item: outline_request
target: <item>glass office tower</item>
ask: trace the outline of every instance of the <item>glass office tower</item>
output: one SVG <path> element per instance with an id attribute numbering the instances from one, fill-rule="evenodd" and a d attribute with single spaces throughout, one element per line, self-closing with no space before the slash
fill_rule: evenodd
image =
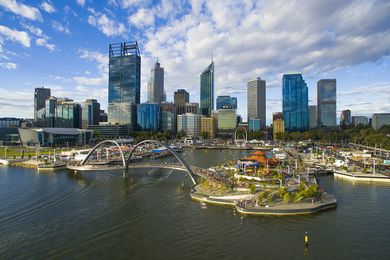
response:
<path id="1" fill-rule="evenodd" d="M 144 131 L 159 131 L 160 129 L 160 116 L 161 118 L 160 105 L 157 103 L 156 103 L 149 102 L 138 105 L 137 118 L 137 125 L 139 130 Z"/>
<path id="2" fill-rule="evenodd" d="M 140 104 L 140 88 L 141 66 L 141 59 L 137 42 L 128 42 L 113 44 L 109 44 L 109 71 L 108 94 L 108 103 L 119 102 L 133 102 L 136 104 Z"/>
<path id="3" fill-rule="evenodd" d="M 325 127 L 332 127 L 336 126 L 336 79 L 322 79 L 317 82 L 317 124 L 320 128 L 322 126 Z"/>
<path id="4" fill-rule="evenodd" d="M 201 114 L 209 117 L 214 108 L 214 62 L 212 61 L 210 65 L 204 70 L 200 77 L 200 106 Z"/>
<path id="5" fill-rule="evenodd" d="M 51 91 L 49 88 L 45 88 L 43 87 L 41 88 L 35 88 L 34 95 L 34 120 L 38 120 L 38 111 L 45 107 L 45 100 L 51 96 Z"/>
<path id="6" fill-rule="evenodd" d="M 236 97 L 226 96 L 218 96 L 216 100 L 217 110 L 222 109 L 237 109 L 237 99 Z"/>
<path id="7" fill-rule="evenodd" d="M 187 113 L 185 111 L 185 104 L 189 102 L 189 94 L 186 90 L 182 89 L 178 89 L 178 90 L 174 92 L 174 103 L 176 104 L 177 108 L 177 113 L 178 115 Z"/>
<path id="8" fill-rule="evenodd" d="M 151 70 L 151 77 L 148 83 L 148 99 L 147 101 L 158 103 L 165 101 L 164 88 L 164 68 L 161 67 L 159 62 L 157 61 L 154 66 Z"/>
<path id="9" fill-rule="evenodd" d="M 261 129 L 266 130 L 266 81 L 258 77 L 257 79 L 248 81 L 247 86 L 247 101 L 248 123 L 252 119 L 260 119 L 261 125 Z"/>
<path id="10" fill-rule="evenodd" d="M 282 91 L 283 101 L 283 114 L 285 125 L 285 131 L 303 131 L 308 130 L 308 87 L 301 74 L 284 74 L 283 77 L 283 87 Z"/>

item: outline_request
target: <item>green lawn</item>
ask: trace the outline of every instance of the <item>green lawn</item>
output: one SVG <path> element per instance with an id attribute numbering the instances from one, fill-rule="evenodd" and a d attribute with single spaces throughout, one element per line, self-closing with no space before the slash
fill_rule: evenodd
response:
<path id="1" fill-rule="evenodd" d="M 36 155 L 36 148 L 18 147 L 7 147 L 6 151 L 6 155 L 8 159 L 15 158 L 21 158 L 22 152 L 23 150 L 24 152 L 24 158 L 28 158 L 30 156 L 32 157 Z M 54 148 L 40 148 L 39 150 L 39 154 L 42 155 L 48 155 L 50 151 L 51 155 L 55 154 L 54 153 Z M 5 158 L 5 147 L 0 147 L 0 157 L 1 159 Z M 56 148 L 56 153 L 58 154 L 62 151 L 66 151 L 67 149 Z"/>

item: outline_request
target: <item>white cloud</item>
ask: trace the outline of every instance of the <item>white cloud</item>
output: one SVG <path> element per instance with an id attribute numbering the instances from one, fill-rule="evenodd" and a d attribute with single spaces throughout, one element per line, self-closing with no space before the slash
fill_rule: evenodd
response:
<path id="1" fill-rule="evenodd" d="M 215 92 L 222 93 L 226 88 L 232 95 L 240 95 L 248 80 L 260 76 L 265 79 L 270 87 L 281 86 L 281 74 L 294 71 L 303 72 L 305 78 L 319 78 L 326 74 L 332 76 L 332 71 L 363 63 L 378 60 L 390 54 L 390 26 L 388 22 L 388 13 L 390 13 L 390 5 L 382 1 L 358 1 L 348 0 L 310 1 L 304 4 L 296 1 L 287 2 L 282 0 L 266 1 L 201 1 L 191 0 L 192 10 L 188 10 L 173 19 L 168 17 L 167 22 L 151 31 L 145 31 L 142 61 L 142 97 L 146 96 L 146 85 L 154 59 L 158 57 L 167 74 L 166 81 L 167 97 L 172 96 L 175 89 L 185 86 L 191 93 L 191 99 L 198 102 L 199 98 L 199 75 L 209 63 L 213 53 L 215 62 Z M 267 118 L 271 118 L 272 111 L 268 110 Z M 162 18 L 162 11 L 155 13 L 155 20 L 158 13 Z M 275 96 L 281 94 L 269 89 Z M 282 107 L 273 107 L 274 112 Z M 246 103 L 242 98 L 239 102 Z M 170 5 L 166 4 L 167 11 Z"/>
<path id="2" fill-rule="evenodd" d="M 150 26 L 154 24 L 154 11 L 150 9 L 139 8 L 138 11 L 131 16 L 129 18 L 129 24 L 131 24 L 138 28 L 142 28 L 148 26 Z"/>
<path id="3" fill-rule="evenodd" d="M 50 44 L 48 43 L 46 38 L 38 38 L 36 39 L 36 43 L 38 46 L 42 46 L 45 47 L 51 51 L 54 51 L 56 47 L 54 44 Z"/>
<path id="4" fill-rule="evenodd" d="M 97 66 L 100 73 L 103 74 L 107 74 L 108 72 L 108 61 L 109 63 L 108 55 L 101 53 L 87 50 L 81 49 L 83 50 L 79 50 L 79 52 L 80 58 L 85 59 L 91 61 L 97 62 Z"/>
<path id="5" fill-rule="evenodd" d="M 16 64 L 11 62 L 6 62 L 8 63 L 0 63 L 0 67 L 5 68 L 11 70 L 13 70 L 17 68 L 17 65 Z"/>
<path id="6" fill-rule="evenodd" d="M 85 4 L 85 0 L 76 0 L 77 4 L 81 5 L 82 6 L 86 5 Z"/>
<path id="7" fill-rule="evenodd" d="M 37 8 L 26 5 L 25 4 L 19 3 L 15 0 L 0 0 L 0 6 L 2 6 L 9 11 L 26 18 L 33 20 L 42 21 L 41 13 L 40 12 Z"/>
<path id="8" fill-rule="evenodd" d="M 124 34 L 126 30 L 125 31 L 125 27 L 123 24 L 111 19 L 105 14 L 98 13 L 94 11 L 91 9 L 89 9 L 92 14 L 88 16 L 88 23 L 93 26 L 97 27 L 101 32 L 107 36 L 111 37 L 112 36 L 119 36 Z"/>
<path id="9" fill-rule="evenodd" d="M 49 13 L 53 13 L 57 11 L 55 9 L 51 2 L 42 2 L 41 4 L 41 8 L 45 11 Z"/>
<path id="10" fill-rule="evenodd" d="M 137 6 L 143 2 L 145 0 L 122 0 L 121 2 L 121 6 L 124 8 L 134 7 Z M 145 2 L 147 2 L 146 0 Z"/>
<path id="11" fill-rule="evenodd" d="M 2 34 L 3 36 L 9 40 L 20 43 L 21 44 L 26 47 L 30 47 L 30 39 L 29 35 L 25 32 L 23 31 L 19 31 L 11 29 L 5 26 L 0 25 L 0 35 Z"/>
<path id="12" fill-rule="evenodd" d="M 70 35 L 70 31 L 67 25 L 64 25 L 57 21 L 53 21 L 52 24 L 53 29 L 57 31 L 68 35 L 69 33 Z"/>
<path id="13" fill-rule="evenodd" d="M 106 85 L 104 84 L 108 81 L 104 78 L 102 77 L 92 78 L 94 77 L 89 77 L 77 76 L 79 77 L 74 77 L 73 79 L 77 84 L 82 85 Z"/>
<path id="14" fill-rule="evenodd" d="M 23 24 L 21 25 L 31 33 L 36 36 L 41 37 L 46 37 L 43 33 L 43 31 L 38 27 L 36 27 L 32 25 L 27 24 Z"/>

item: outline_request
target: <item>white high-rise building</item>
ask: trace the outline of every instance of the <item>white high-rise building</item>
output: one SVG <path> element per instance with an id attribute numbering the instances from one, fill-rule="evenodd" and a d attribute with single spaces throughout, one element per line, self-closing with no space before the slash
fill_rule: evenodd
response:
<path id="1" fill-rule="evenodd" d="M 248 123 L 251 118 L 256 119 L 260 119 L 261 125 L 261 129 L 265 130 L 266 126 L 266 81 L 259 78 L 252 80 L 247 83 L 247 97 L 248 119 Z"/>
<path id="2" fill-rule="evenodd" d="M 160 63 L 157 61 L 155 65 L 151 70 L 151 77 L 148 83 L 148 98 L 147 98 L 149 102 L 160 103 L 164 101 L 165 101 L 164 88 L 164 68 L 160 67 Z"/>

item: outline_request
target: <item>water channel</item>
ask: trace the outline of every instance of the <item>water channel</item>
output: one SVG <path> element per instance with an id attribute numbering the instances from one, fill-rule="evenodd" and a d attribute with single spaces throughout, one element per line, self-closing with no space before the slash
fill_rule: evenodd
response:
<path id="1" fill-rule="evenodd" d="M 0 166 L 0 259 L 30 258 L 39 259 L 78 258 L 131 259 L 211 259 L 215 258 L 232 259 L 377 259 L 390 259 L 390 185 L 376 184 L 358 184 L 334 179 L 330 176 L 320 178 L 320 183 L 325 190 L 336 195 L 338 199 L 338 208 L 306 216 L 272 217 L 244 217 L 234 212 L 233 208 L 201 204 L 191 200 L 189 194 L 191 183 L 183 172 L 157 169 L 132 169 L 131 178 L 124 180 L 121 172 L 90 172 L 75 176 L 67 170 L 50 173 L 38 173 L 30 169 Z M 238 158 L 247 153 L 242 151 L 214 150 L 186 150 L 183 157 L 192 165 L 207 167 L 227 159 Z M 310 247 L 305 251 L 303 240 L 305 230 L 310 234 Z M 160 160 L 174 161 L 173 157 Z M 183 181 L 187 184 L 182 188 Z"/>

